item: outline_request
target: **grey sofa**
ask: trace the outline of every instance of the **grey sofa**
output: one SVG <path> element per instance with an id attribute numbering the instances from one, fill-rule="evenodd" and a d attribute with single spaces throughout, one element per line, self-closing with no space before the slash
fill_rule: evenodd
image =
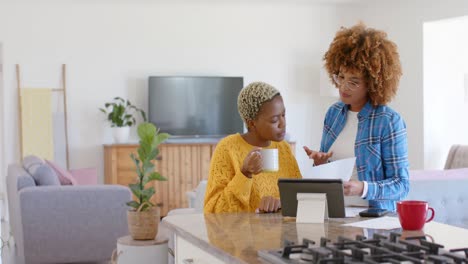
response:
<path id="1" fill-rule="evenodd" d="M 32 176 L 20 164 L 9 164 L 7 178 L 7 189 L 11 229 L 16 248 L 16 263 L 64 263 L 101 261 L 109 259 L 119 237 L 128 234 L 126 212 L 127 208 L 125 203 L 131 199 L 131 194 L 129 189 L 123 186 L 102 185 L 90 186 L 37 186 Z"/>
<path id="2" fill-rule="evenodd" d="M 434 220 L 438 222 L 454 225 L 468 229 L 468 145 L 453 145 L 448 154 L 445 166 L 443 170 L 414 170 L 410 171 L 410 191 L 406 200 L 423 200 L 428 202 L 430 206 L 434 208 L 435 212 Z"/>
<path id="3" fill-rule="evenodd" d="M 420 200 L 427 201 L 430 207 L 434 207 L 435 215 L 434 221 L 452 225 L 468 229 L 468 168 L 462 168 L 460 169 L 436 170 L 414 170 L 410 171 L 410 192 L 405 200 Z"/>

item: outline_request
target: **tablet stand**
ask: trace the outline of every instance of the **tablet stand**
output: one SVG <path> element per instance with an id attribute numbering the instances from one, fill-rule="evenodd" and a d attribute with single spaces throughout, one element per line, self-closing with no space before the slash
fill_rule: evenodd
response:
<path id="1" fill-rule="evenodd" d="M 328 219 L 328 212 L 326 194 L 324 193 L 297 193 L 297 199 L 298 203 L 297 210 L 296 223 L 323 223 L 324 219 Z"/>

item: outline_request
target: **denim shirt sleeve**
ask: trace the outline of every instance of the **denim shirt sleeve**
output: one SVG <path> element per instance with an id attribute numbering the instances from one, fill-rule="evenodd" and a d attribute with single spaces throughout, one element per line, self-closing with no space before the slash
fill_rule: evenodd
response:
<path id="1" fill-rule="evenodd" d="M 381 158 L 384 175 L 384 179 L 379 181 L 368 181 L 368 190 L 366 198 L 368 200 L 402 200 L 407 196 L 409 189 L 409 176 L 408 169 L 409 165 L 408 158 L 408 152 L 406 126 L 402 118 L 396 113 L 394 113 L 382 135 L 381 140 Z"/>

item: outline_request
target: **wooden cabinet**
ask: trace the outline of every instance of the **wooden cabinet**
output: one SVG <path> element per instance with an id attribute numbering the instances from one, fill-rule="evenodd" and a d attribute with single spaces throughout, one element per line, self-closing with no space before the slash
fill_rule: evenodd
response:
<path id="1" fill-rule="evenodd" d="M 162 175 L 169 179 L 163 182 L 157 181 L 153 182 L 156 193 L 153 197 L 152 203 L 160 205 L 161 209 L 161 216 L 166 216 L 168 211 L 177 208 L 181 208 L 188 207 L 188 202 L 186 196 L 186 192 L 195 189 L 201 180 L 208 178 L 210 162 L 216 143 L 202 143 L 182 144 L 171 143 L 159 145 L 160 153 L 155 165 L 157 171 Z M 137 154 L 137 144 L 114 144 L 110 145 L 104 145 L 104 162 L 105 184 L 119 184 L 127 186 L 130 183 L 135 182 L 137 176 L 135 170 L 135 166 L 130 157 L 131 152 Z M 291 142 L 291 146 L 294 154 L 295 144 Z"/>
<path id="2" fill-rule="evenodd" d="M 153 197 L 152 203 L 160 205 L 161 209 L 161 216 L 165 216 L 169 210 L 176 208 L 181 208 L 188 207 L 186 192 L 195 189 L 200 181 L 208 178 L 209 168 L 211 157 L 215 147 L 215 143 L 211 144 L 162 144 L 159 146 L 160 154 L 155 164 L 157 172 L 169 179 L 166 182 L 154 181 L 156 193 Z M 105 183 L 127 185 L 135 181 L 136 176 L 134 164 L 130 157 L 131 153 L 137 153 L 137 144 L 115 144 L 104 146 L 105 166 Z"/>

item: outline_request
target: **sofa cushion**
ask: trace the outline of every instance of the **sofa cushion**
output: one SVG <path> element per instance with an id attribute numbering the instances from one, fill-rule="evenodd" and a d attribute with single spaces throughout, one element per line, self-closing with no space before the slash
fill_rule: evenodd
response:
<path id="1" fill-rule="evenodd" d="M 26 171 L 22 165 L 18 164 L 9 164 L 8 169 L 6 180 L 7 180 L 7 191 L 8 195 L 15 193 L 20 190 L 27 187 L 35 187 L 36 185 L 35 181 L 34 180 L 30 174 Z"/>
<path id="2" fill-rule="evenodd" d="M 194 208 L 199 212 L 203 212 L 204 206 L 204 201 L 207 183 L 207 180 L 201 180 L 199 184 L 196 189 L 196 197 L 194 203 Z"/>
<path id="3" fill-rule="evenodd" d="M 467 168 L 468 168 L 468 145 L 453 145 L 450 149 L 445 165 L 445 169 Z"/>
<path id="4" fill-rule="evenodd" d="M 97 172 L 96 168 L 82 168 L 80 169 L 73 169 L 69 170 L 69 171 L 73 177 L 73 178 L 76 182 L 76 185 L 97 185 L 98 183 L 97 176 Z"/>
<path id="5" fill-rule="evenodd" d="M 23 166 L 26 171 L 30 174 L 32 175 L 39 167 L 40 165 L 44 164 L 44 161 L 40 158 L 34 155 L 29 155 L 23 158 Z"/>
<path id="6" fill-rule="evenodd" d="M 46 160 L 46 163 L 54 170 L 57 175 L 61 185 L 77 185 L 77 183 L 75 179 L 70 172 L 69 172 L 56 163 L 52 161 Z"/>
<path id="7" fill-rule="evenodd" d="M 32 175 L 33 178 L 38 186 L 59 186 L 60 182 L 54 170 L 46 164 L 42 164 L 36 169 Z"/>

